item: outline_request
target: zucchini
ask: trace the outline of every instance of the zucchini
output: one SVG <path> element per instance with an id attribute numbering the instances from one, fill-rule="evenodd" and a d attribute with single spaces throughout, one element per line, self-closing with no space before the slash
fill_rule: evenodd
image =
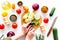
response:
<path id="1" fill-rule="evenodd" d="M 53 34 L 54 40 L 58 40 L 58 33 L 56 28 L 53 28 Z"/>
<path id="2" fill-rule="evenodd" d="M 53 16 L 54 13 L 56 8 L 54 7 L 53 7 L 49 15 L 49 16 Z"/>

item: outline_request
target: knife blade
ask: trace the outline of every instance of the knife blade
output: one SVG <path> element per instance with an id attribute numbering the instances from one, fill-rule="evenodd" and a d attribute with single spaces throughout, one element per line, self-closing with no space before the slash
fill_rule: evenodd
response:
<path id="1" fill-rule="evenodd" d="M 51 26 L 51 27 L 48 32 L 47 37 L 49 36 L 55 23 L 58 17 L 56 17 L 53 22 Z"/>
<path id="2" fill-rule="evenodd" d="M 3 33 L 2 36 L 1 35 L 0 40 L 4 35 Z"/>

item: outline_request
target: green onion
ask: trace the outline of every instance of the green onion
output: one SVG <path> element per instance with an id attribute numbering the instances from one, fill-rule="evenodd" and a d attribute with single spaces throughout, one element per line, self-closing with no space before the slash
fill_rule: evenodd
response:
<path id="1" fill-rule="evenodd" d="M 36 36 L 36 40 L 39 40 L 37 34 Z"/>
<path id="2" fill-rule="evenodd" d="M 36 40 L 44 40 L 44 36 L 42 35 L 38 35 L 40 36 L 36 35 Z"/>

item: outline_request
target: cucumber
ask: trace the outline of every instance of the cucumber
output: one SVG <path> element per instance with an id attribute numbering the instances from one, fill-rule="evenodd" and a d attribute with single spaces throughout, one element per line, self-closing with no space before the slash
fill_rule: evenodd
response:
<path id="1" fill-rule="evenodd" d="M 56 28 L 53 28 L 53 34 L 54 40 L 58 40 L 58 33 Z"/>
<path id="2" fill-rule="evenodd" d="M 54 13 L 56 8 L 54 7 L 53 7 L 49 15 L 49 16 L 53 16 Z"/>

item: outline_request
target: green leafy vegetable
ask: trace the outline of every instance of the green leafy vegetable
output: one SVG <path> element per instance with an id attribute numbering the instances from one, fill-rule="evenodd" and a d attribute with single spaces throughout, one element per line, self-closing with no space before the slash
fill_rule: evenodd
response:
<path id="1" fill-rule="evenodd" d="M 39 40 L 41 40 L 41 35 L 39 35 Z"/>
<path id="2" fill-rule="evenodd" d="M 29 24 L 34 25 L 39 25 L 39 22 L 32 22 Z"/>
<path id="3" fill-rule="evenodd" d="M 35 25 L 39 25 L 39 22 L 35 22 Z"/>
<path id="4" fill-rule="evenodd" d="M 36 35 L 36 40 L 44 40 L 44 36 L 42 35 L 38 35 L 40 36 Z"/>
<path id="5" fill-rule="evenodd" d="M 39 40 L 37 34 L 36 36 L 36 40 Z"/>

